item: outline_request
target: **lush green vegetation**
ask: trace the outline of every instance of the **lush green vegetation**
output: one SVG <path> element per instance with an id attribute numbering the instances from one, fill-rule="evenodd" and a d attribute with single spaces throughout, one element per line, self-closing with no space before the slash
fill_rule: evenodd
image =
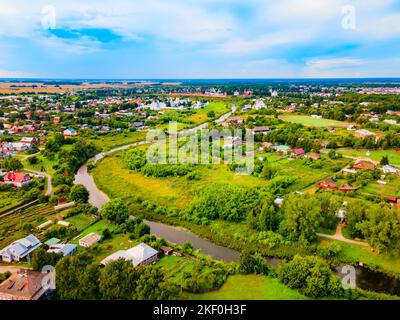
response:
<path id="1" fill-rule="evenodd" d="M 219 290 L 201 294 L 192 294 L 184 293 L 186 298 L 194 300 L 305 300 L 307 298 L 296 290 L 291 289 L 284 285 L 277 279 L 269 276 L 255 275 L 233 275 L 228 278 L 226 283 Z"/>
<path id="2" fill-rule="evenodd" d="M 335 120 L 314 118 L 310 116 L 302 115 L 293 115 L 291 114 L 287 115 L 282 115 L 278 117 L 284 121 L 301 124 L 305 126 L 322 127 L 343 127 L 348 126 L 351 124 L 344 122 Z"/>

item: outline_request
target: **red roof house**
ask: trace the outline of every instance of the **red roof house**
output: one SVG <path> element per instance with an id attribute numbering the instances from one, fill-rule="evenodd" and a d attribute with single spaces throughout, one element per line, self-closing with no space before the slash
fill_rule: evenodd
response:
<path id="1" fill-rule="evenodd" d="M 25 184 L 29 183 L 31 180 L 31 179 L 30 175 L 19 172 L 16 172 L 12 171 L 7 173 L 4 175 L 4 183 L 8 184 L 12 184 L 17 187 L 21 187 Z"/>
<path id="2" fill-rule="evenodd" d="M 292 152 L 292 156 L 293 155 L 297 157 L 300 157 L 304 155 L 305 153 L 304 149 L 300 148 L 296 148 L 298 149 L 294 149 Z"/>

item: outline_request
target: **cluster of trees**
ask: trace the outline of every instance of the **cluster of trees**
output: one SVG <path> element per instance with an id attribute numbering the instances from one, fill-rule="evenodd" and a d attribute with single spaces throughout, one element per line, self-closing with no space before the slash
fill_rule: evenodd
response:
<path id="1" fill-rule="evenodd" d="M 278 269 L 278 276 L 279 280 L 290 288 L 299 290 L 301 292 L 305 295 L 313 298 L 326 297 L 328 296 L 333 297 L 340 297 L 344 296 L 345 292 L 340 282 L 339 278 L 335 277 L 330 269 L 329 265 L 318 258 L 313 256 L 302 257 L 297 255 L 290 261 L 281 263 Z"/>
<path id="2" fill-rule="evenodd" d="M 241 252 L 241 254 L 239 260 L 239 265 L 238 270 L 240 273 L 247 274 L 258 274 L 267 275 L 269 271 L 269 267 L 267 263 L 265 258 L 258 253 L 256 252 L 254 253 L 247 249 L 246 249 Z"/>
<path id="3" fill-rule="evenodd" d="M 289 124 L 283 127 L 272 131 L 265 135 L 263 141 L 268 141 L 272 142 L 276 144 L 281 144 L 288 145 L 294 148 L 303 148 L 307 152 L 308 152 L 314 149 L 319 149 L 319 145 L 316 145 L 313 139 L 310 139 L 309 135 L 303 132 L 304 126 L 300 124 Z"/>
<path id="4" fill-rule="evenodd" d="M 226 185 L 211 185 L 202 190 L 195 201 L 190 206 L 187 213 L 191 216 L 199 218 L 205 218 L 209 220 L 221 219 L 225 220 L 238 222 L 243 221 L 246 217 L 248 212 L 258 197 L 258 191 L 253 188 L 248 188 L 240 186 Z"/>
<path id="5" fill-rule="evenodd" d="M 150 227 L 146 224 L 140 219 L 136 218 L 137 219 L 130 219 L 126 220 L 124 224 L 122 226 L 123 230 L 125 233 L 129 233 L 131 238 L 137 239 L 147 234 L 150 234 Z"/>
<path id="6" fill-rule="evenodd" d="M 94 145 L 83 140 L 76 141 L 64 138 L 62 134 L 56 134 L 53 138 L 48 141 L 45 147 L 44 156 L 52 161 L 56 156 L 59 162 L 52 167 L 56 170 L 51 183 L 55 186 L 63 184 L 72 185 L 73 183 L 75 173 L 84 162 L 95 155 L 99 150 Z M 61 147 L 65 144 L 70 144 L 73 143 L 72 148 L 66 150 Z"/>
<path id="7" fill-rule="evenodd" d="M 6 171 L 18 171 L 22 169 L 23 167 L 23 166 L 22 162 L 18 159 L 14 157 L 10 157 L 12 158 L 5 158 L 3 162 L 1 164 L 1 168 L 5 170 Z"/>
<path id="8" fill-rule="evenodd" d="M 192 269 L 188 271 L 183 272 L 182 277 L 182 285 L 185 289 L 190 291 L 194 293 L 198 293 L 203 292 L 208 289 L 212 289 L 220 287 L 226 281 L 227 275 L 226 271 L 222 268 L 209 268 L 204 264 L 198 264 Z"/>
<path id="9" fill-rule="evenodd" d="M 346 219 L 349 232 L 352 237 L 356 237 L 365 238 L 371 246 L 379 252 L 394 253 L 400 253 L 400 214 L 398 209 L 389 207 L 387 204 L 375 204 L 366 206 L 361 200 L 358 200 L 348 205 Z"/>
<path id="10" fill-rule="evenodd" d="M 100 212 L 101 216 L 105 219 L 115 224 L 120 225 L 126 221 L 129 217 L 130 213 L 130 211 L 128 207 L 125 202 L 121 199 L 113 199 L 106 203 L 102 208 Z"/>
<path id="11" fill-rule="evenodd" d="M 133 170 L 140 171 L 144 175 L 150 177 L 155 177 L 186 176 L 194 170 L 194 165 L 186 164 L 151 164 L 147 162 L 146 153 L 142 150 L 133 148 L 125 152 L 123 159 L 125 164 L 128 169 Z"/>
<path id="12" fill-rule="evenodd" d="M 340 197 L 327 193 L 322 193 L 315 195 L 308 195 L 290 194 L 285 196 L 281 210 L 274 205 L 274 196 L 269 193 L 262 193 L 259 199 L 254 205 L 248 214 L 247 221 L 251 228 L 261 231 L 272 231 L 280 234 L 289 240 L 306 244 L 316 239 L 316 235 L 318 228 L 334 229 L 338 223 L 338 219 L 336 213 L 342 205 Z"/>
<path id="13" fill-rule="evenodd" d="M 121 259 L 108 263 L 103 269 L 98 265 L 90 254 L 86 253 L 76 255 L 62 258 L 56 265 L 56 281 L 57 285 L 56 294 L 59 299 L 72 300 L 94 300 L 98 299 L 113 300 L 162 300 L 173 299 L 178 296 L 179 289 L 167 279 L 164 272 L 158 267 L 150 265 L 144 266 L 134 267 L 131 262 Z"/>

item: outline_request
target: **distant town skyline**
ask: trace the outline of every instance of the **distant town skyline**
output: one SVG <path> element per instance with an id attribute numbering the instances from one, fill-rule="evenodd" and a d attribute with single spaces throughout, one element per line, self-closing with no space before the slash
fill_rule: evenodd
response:
<path id="1" fill-rule="evenodd" d="M 117 79 L 135 79 L 264 78 L 395 78 L 400 76 L 400 3 L 395 0 L 326 0 L 322 1 L 304 0 L 288 0 L 276 1 L 254 0 L 249 1 L 239 0 L 162 0 L 134 1 L 122 0 L 52 1 L 2 0 L 0 4 L 0 78 Z"/>

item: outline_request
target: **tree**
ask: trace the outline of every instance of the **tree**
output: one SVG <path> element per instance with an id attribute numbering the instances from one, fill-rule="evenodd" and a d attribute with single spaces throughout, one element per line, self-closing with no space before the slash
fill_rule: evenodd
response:
<path id="1" fill-rule="evenodd" d="M 389 165 L 389 161 L 388 156 L 383 156 L 380 162 L 380 163 L 382 166 L 385 165 Z"/>
<path id="2" fill-rule="evenodd" d="M 366 219 L 366 214 L 365 212 L 366 208 L 365 203 L 359 200 L 358 200 L 351 202 L 346 209 L 346 219 L 347 227 L 352 238 L 356 238 L 357 237 L 362 238 L 365 236 L 364 235 L 360 227 L 360 223 Z"/>
<path id="3" fill-rule="evenodd" d="M 109 239 L 113 236 L 112 235 L 109 229 L 107 228 L 103 230 L 102 235 L 102 239 L 105 240 Z"/>
<path id="4" fill-rule="evenodd" d="M 129 216 L 129 209 L 128 207 L 122 199 L 114 199 L 116 200 L 111 200 L 103 206 L 103 207 L 101 211 L 101 216 L 110 221 L 116 224 L 121 224 L 127 220 Z"/>
<path id="5" fill-rule="evenodd" d="M 56 266 L 57 262 L 62 258 L 62 254 L 48 253 L 44 248 L 40 247 L 32 253 L 31 261 L 32 267 L 33 270 L 37 271 L 41 271 L 44 266 L 48 265 L 52 266 Z"/>
<path id="6" fill-rule="evenodd" d="M 174 299 L 178 294 L 178 287 L 168 281 L 164 272 L 160 267 L 152 266 L 141 266 L 137 268 L 137 272 L 140 273 L 140 278 L 136 282 L 134 299 L 141 300 L 165 300 Z"/>
<path id="7" fill-rule="evenodd" d="M 376 204 L 368 207 L 365 212 L 367 220 L 359 223 L 359 227 L 362 231 L 370 245 L 379 252 L 385 252 L 394 253 L 399 251 L 400 247 L 400 218 L 399 211 L 396 209 L 390 208 L 385 205 L 380 205 Z"/>
<path id="8" fill-rule="evenodd" d="M 269 180 L 273 178 L 274 172 L 270 165 L 268 160 L 265 160 L 261 174 L 264 179 Z"/>
<path id="9" fill-rule="evenodd" d="M 210 118 L 215 118 L 216 116 L 215 112 L 212 110 L 208 112 L 207 113 L 207 117 Z"/>
<path id="10" fill-rule="evenodd" d="M 280 217 L 274 205 L 274 198 L 271 194 L 267 193 L 262 193 L 258 202 L 254 205 L 252 209 L 249 213 L 248 222 L 252 228 L 262 231 L 270 230 L 275 231 L 277 230 L 280 222 Z"/>
<path id="11" fill-rule="evenodd" d="M 85 186 L 78 184 L 79 185 L 74 185 L 71 189 L 69 196 L 70 200 L 82 203 L 87 203 L 89 199 L 89 193 Z"/>
<path id="12" fill-rule="evenodd" d="M 63 257 L 56 265 L 56 273 L 57 295 L 60 299 L 67 300 L 92 300 L 100 298 L 99 287 L 99 280 L 100 272 L 98 264 L 93 262 L 93 257 L 85 252 L 83 253 L 72 256 Z"/>
<path id="13" fill-rule="evenodd" d="M 299 290 L 307 296 L 315 298 L 327 296 L 334 296 L 339 297 L 343 295 L 344 291 L 340 283 L 340 280 L 333 275 L 328 264 L 327 264 L 316 257 L 310 256 L 303 257 L 296 255 L 291 262 L 283 262 L 278 269 L 278 277 L 282 283 L 293 289 Z"/>
<path id="14" fill-rule="evenodd" d="M 268 266 L 266 260 L 258 253 L 252 253 L 248 250 L 244 250 L 241 254 L 239 260 L 239 271 L 244 274 L 264 274 L 264 275 L 268 274 Z"/>
<path id="15" fill-rule="evenodd" d="M 36 156 L 33 156 L 28 158 L 28 163 L 32 165 L 36 164 L 40 161 L 39 160 Z"/>
<path id="16" fill-rule="evenodd" d="M 306 244 L 316 239 L 316 231 L 322 221 L 322 217 L 320 211 L 321 204 L 313 195 L 306 195 L 290 194 L 285 197 L 282 208 L 284 217 L 281 225 L 282 231 L 291 241 L 299 241 Z"/>
<path id="17" fill-rule="evenodd" d="M 132 300 L 135 295 L 135 283 L 140 276 L 136 269 L 132 267 L 132 263 L 123 259 L 118 259 L 118 260 L 109 262 L 101 271 L 100 277 L 99 284 L 100 293 L 103 299 L 110 300 L 115 300 L 119 299 L 126 300 Z"/>
<path id="18" fill-rule="evenodd" d="M 17 171 L 22 169 L 23 167 L 23 165 L 19 159 L 13 157 L 11 158 L 6 158 L 3 163 L 3 168 L 7 171 Z"/>

